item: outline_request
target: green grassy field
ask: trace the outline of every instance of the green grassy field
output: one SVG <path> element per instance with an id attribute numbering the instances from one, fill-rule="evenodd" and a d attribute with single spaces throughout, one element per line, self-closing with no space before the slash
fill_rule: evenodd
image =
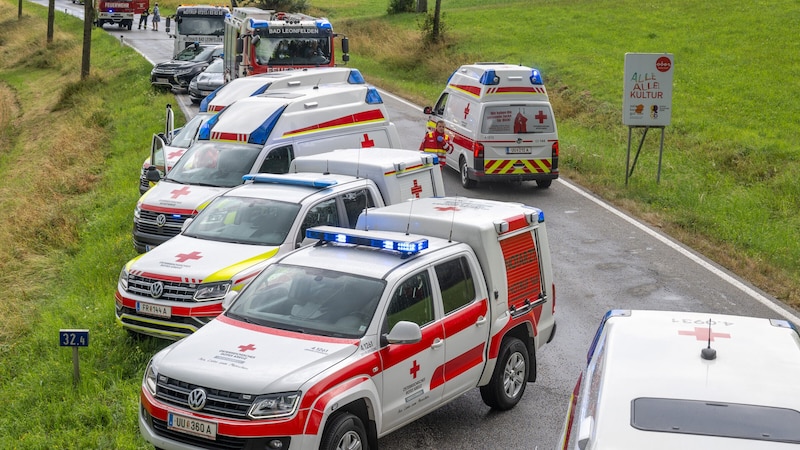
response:
<path id="1" fill-rule="evenodd" d="M 800 64 L 800 40 L 794 26 L 800 22 L 800 11 L 792 1 L 757 1 L 725 4 L 684 0 L 654 2 L 569 0 L 517 1 L 444 0 L 445 43 L 430 49 L 421 45 L 418 14 L 385 16 L 388 2 L 373 0 L 329 0 L 312 12 L 329 17 L 337 30 L 351 39 L 352 66 L 359 68 L 372 83 L 401 94 L 419 104 L 433 104 L 450 72 L 460 64 L 478 61 L 501 61 L 531 65 L 543 71 L 559 122 L 562 174 L 674 235 L 793 306 L 800 306 L 800 183 L 800 151 L 796 142 L 799 102 L 793 77 Z M 0 309 L 4 319 L 0 328 L 0 387 L 4 407 L 0 415 L 0 448 L 40 449 L 143 448 L 136 420 L 140 378 L 148 357 L 168 343 L 152 339 L 133 340 L 114 324 L 113 297 L 119 269 L 135 254 L 130 239 L 132 209 L 137 199 L 136 180 L 151 134 L 160 130 L 164 105 L 175 99 L 149 88 L 149 63 L 105 33 L 93 31 L 91 78 L 80 82 L 82 24 L 57 12 L 54 43 L 45 45 L 46 9 L 25 3 L 22 20 L 17 20 L 17 1 L 0 1 L 0 244 L 0 286 L 5 294 Z M 667 128 L 661 183 L 656 184 L 657 140 L 648 141 L 628 187 L 624 183 L 627 131 L 621 120 L 624 52 L 668 52 L 676 55 L 672 124 Z M 90 328 L 91 348 L 80 351 L 81 382 L 73 387 L 71 350 L 57 346 L 60 328 Z M 162 1 L 163 12 L 175 7 Z"/>

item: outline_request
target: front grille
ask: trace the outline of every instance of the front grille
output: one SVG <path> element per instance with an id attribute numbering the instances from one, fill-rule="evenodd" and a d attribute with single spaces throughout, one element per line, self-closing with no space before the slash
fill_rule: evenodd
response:
<path id="1" fill-rule="evenodd" d="M 139 218 L 135 223 L 136 231 L 140 233 L 158 235 L 168 238 L 172 237 L 180 233 L 183 223 L 193 215 L 189 214 L 168 214 L 151 211 L 144 209 L 140 210 Z M 157 217 L 163 214 L 166 220 L 163 226 L 157 225 Z"/>
<path id="2" fill-rule="evenodd" d="M 151 287 L 154 283 L 159 282 L 163 283 L 164 289 L 158 300 L 184 302 L 194 302 L 193 297 L 197 290 L 198 284 L 192 283 L 182 283 L 167 281 L 153 279 L 136 275 L 129 275 L 127 292 L 137 294 L 146 297 L 150 297 Z"/>
<path id="3" fill-rule="evenodd" d="M 247 414 L 256 396 L 248 394 L 238 393 L 208 388 L 184 382 L 167 377 L 159 376 L 156 397 L 163 402 L 184 409 L 189 409 L 187 399 L 190 392 L 197 388 L 204 388 L 207 394 L 206 406 L 202 409 L 203 413 L 219 416 L 238 419 L 247 419 Z"/>

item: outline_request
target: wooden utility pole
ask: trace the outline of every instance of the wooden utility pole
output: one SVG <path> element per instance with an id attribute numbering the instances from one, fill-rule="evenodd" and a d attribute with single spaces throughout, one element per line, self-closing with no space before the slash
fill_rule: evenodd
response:
<path id="1" fill-rule="evenodd" d="M 94 22 L 94 9 L 92 0 L 85 0 L 84 5 L 85 6 L 84 13 L 84 23 L 83 46 L 81 73 L 81 80 L 85 79 L 90 75 L 90 70 L 91 35 Z"/>
<path id="2" fill-rule="evenodd" d="M 47 44 L 51 44 L 53 42 L 54 30 L 54 18 L 55 0 L 49 0 L 48 6 L 47 27 L 47 36 L 46 40 Z"/>

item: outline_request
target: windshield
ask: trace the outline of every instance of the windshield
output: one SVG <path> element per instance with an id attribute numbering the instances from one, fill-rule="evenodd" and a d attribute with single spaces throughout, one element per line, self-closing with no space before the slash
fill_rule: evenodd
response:
<path id="1" fill-rule="evenodd" d="M 258 64 L 263 65 L 324 65 L 330 63 L 330 55 L 329 40 L 326 38 L 273 38 L 263 37 L 258 43 L 256 49 L 256 59 Z"/>
<path id="2" fill-rule="evenodd" d="M 359 338 L 364 335 L 372 319 L 385 287 L 385 281 L 331 270 L 278 264 L 273 264 L 265 269 L 239 296 L 225 313 L 229 317 L 274 328 L 317 335 L 352 338 Z"/>
<path id="3" fill-rule="evenodd" d="M 200 62 L 209 60 L 215 52 L 220 53 L 216 47 L 205 47 L 198 45 L 190 45 L 176 55 L 175 60 L 180 61 L 195 61 Z"/>
<path id="4" fill-rule="evenodd" d="M 216 58 L 211 63 L 204 71 L 204 73 L 223 73 L 223 60 L 220 58 Z"/>
<path id="5" fill-rule="evenodd" d="M 224 16 L 221 15 L 211 16 L 206 15 L 202 16 L 191 16 L 181 15 L 177 24 L 177 33 L 181 35 L 203 35 L 224 36 Z"/>
<path id="6" fill-rule="evenodd" d="M 214 115 L 204 114 L 197 114 L 188 122 L 187 122 L 173 138 L 170 144 L 171 147 L 187 148 L 192 144 L 197 134 L 199 127 Z"/>
<path id="7" fill-rule="evenodd" d="M 182 234 L 195 238 L 225 242 L 252 244 L 270 246 L 279 246 L 283 244 L 300 210 L 300 204 L 283 202 L 269 199 L 229 196 L 223 196 L 216 199 L 202 211 L 198 215 Z"/>
<path id="8" fill-rule="evenodd" d="M 168 174 L 168 179 L 174 182 L 185 184 L 225 187 L 231 187 L 242 184 L 242 176 L 250 172 L 254 165 L 255 161 L 263 147 L 257 145 L 238 143 L 228 143 L 205 141 L 201 141 L 190 147 Z"/>

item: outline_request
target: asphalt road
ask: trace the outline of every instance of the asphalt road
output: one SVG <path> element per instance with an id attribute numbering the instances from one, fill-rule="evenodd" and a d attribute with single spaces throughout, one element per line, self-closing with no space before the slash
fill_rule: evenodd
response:
<path id="1" fill-rule="evenodd" d="M 567 179 L 561 178 L 544 191 L 535 187 L 535 183 L 507 184 L 480 184 L 475 190 L 462 189 L 456 171 L 446 169 L 444 176 L 447 195 L 469 196 L 521 202 L 539 207 L 545 212 L 555 276 L 558 331 L 554 341 L 542 349 L 537 359 L 538 380 L 528 385 L 523 401 L 514 409 L 503 413 L 494 412 L 483 404 L 476 389 L 425 417 L 381 439 L 380 444 L 383 449 L 435 449 L 500 448 L 551 449 L 557 444 L 570 393 L 585 360 L 587 347 L 602 315 L 609 309 L 656 309 L 706 312 L 788 319 L 800 324 L 797 314 L 753 286 L 655 229 L 628 216 Z M 389 93 L 381 92 L 406 148 L 417 149 L 424 133 L 425 118 L 420 106 L 411 104 Z M 125 30 L 106 27 L 108 32 L 135 48 L 153 64 L 170 58 L 173 44 L 164 31 Z M 83 8 L 64 0 L 56 0 L 57 9 L 81 9 L 70 14 L 82 17 Z M 178 102 L 188 115 L 197 111 L 186 96 L 181 95 Z M 669 171 L 661 173 L 661 183 L 669 182 Z M 638 173 L 643 177 L 656 174 Z M 162 125 L 154 124 L 155 131 Z"/>

